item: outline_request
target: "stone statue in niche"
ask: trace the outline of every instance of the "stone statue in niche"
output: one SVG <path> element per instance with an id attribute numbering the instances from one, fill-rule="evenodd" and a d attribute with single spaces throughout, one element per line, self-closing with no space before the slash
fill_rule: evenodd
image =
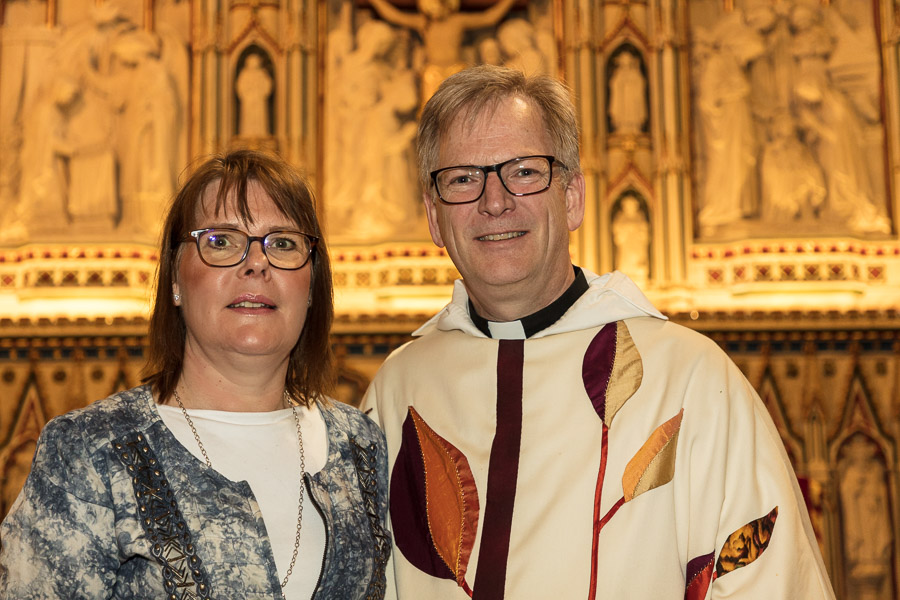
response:
<path id="1" fill-rule="evenodd" d="M 648 117 L 646 94 L 646 80 L 640 68 L 641 59 L 630 51 L 624 49 L 614 57 L 615 68 L 609 80 L 609 112 L 611 128 L 611 133 L 634 135 L 640 134 L 643 129 Z"/>
<path id="2" fill-rule="evenodd" d="M 273 90 L 273 79 L 263 65 L 261 57 L 255 53 L 250 53 L 247 57 L 235 83 L 236 92 L 240 102 L 240 108 L 238 132 L 241 137 L 250 138 L 259 138 L 271 135 L 270 129 L 269 100 Z"/>
<path id="3" fill-rule="evenodd" d="M 838 465 L 840 499 L 843 519 L 844 549 L 847 563 L 848 591 L 850 597 L 868 600 L 888 600 L 894 597 L 892 587 L 892 558 L 893 533 L 896 529 L 896 524 L 892 525 L 885 474 L 885 465 L 879 457 L 877 446 L 860 433 L 849 439 L 842 449 Z"/>
<path id="4" fill-rule="evenodd" d="M 372 5 L 381 17 L 390 23 L 416 31 L 422 38 L 424 45 L 424 64 L 421 74 L 421 100 L 423 105 L 446 77 L 465 68 L 465 63 L 460 55 L 464 34 L 471 30 L 497 25 L 516 0 L 499 0 L 492 6 L 480 12 L 468 13 L 460 12 L 459 7 L 460 0 L 417 0 L 418 13 L 409 13 L 398 9 L 388 0 L 370 0 Z"/>
<path id="5" fill-rule="evenodd" d="M 399 40 L 393 29 L 382 21 L 373 20 L 363 24 L 356 35 L 356 47 L 345 56 L 334 59 L 339 65 L 329 109 L 331 128 L 326 190 L 328 221 L 338 235 L 363 239 L 385 238 L 403 229 L 414 216 L 415 199 L 412 146 L 415 130 L 414 114 L 419 102 L 414 73 L 405 65 L 393 58 Z"/>
<path id="6" fill-rule="evenodd" d="M 538 47 L 535 28 L 530 22 L 520 18 L 514 18 L 504 22 L 498 27 L 497 37 L 500 47 L 507 58 L 504 62 L 504 66 L 522 71 L 527 74 L 548 73 L 548 66 L 544 56 Z"/>
<path id="7" fill-rule="evenodd" d="M 887 214 L 884 166 L 884 135 L 881 122 L 880 65 L 872 8 L 861 3 L 821 3 L 795 0 L 774 5 L 757 5 L 725 14 L 712 26 L 693 30 L 695 60 L 697 176 L 700 233 L 703 238 L 737 232 L 753 235 L 812 233 L 821 234 L 888 234 L 892 226 Z"/>
<path id="8" fill-rule="evenodd" d="M 649 278 L 649 262 L 650 230 L 647 217 L 638 198 L 633 195 L 626 195 L 618 202 L 618 209 L 614 214 L 611 225 L 614 250 L 615 269 L 621 271 L 627 275 L 639 285 L 646 284 Z"/>

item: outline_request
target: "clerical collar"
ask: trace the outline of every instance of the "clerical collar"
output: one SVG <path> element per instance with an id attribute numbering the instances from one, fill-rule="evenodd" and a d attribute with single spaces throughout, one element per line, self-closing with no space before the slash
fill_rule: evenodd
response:
<path id="1" fill-rule="evenodd" d="M 553 302 L 539 311 L 515 321 L 505 322 L 490 322 L 478 314 L 472 301 L 468 301 L 469 314 L 475 326 L 489 338 L 506 339 L 527 339 L 558 321 L 563 315 L 589 288 L 585 275 L 579 267 L 573 266 L 575 274 L 575 279 L 563 294 Z"/>

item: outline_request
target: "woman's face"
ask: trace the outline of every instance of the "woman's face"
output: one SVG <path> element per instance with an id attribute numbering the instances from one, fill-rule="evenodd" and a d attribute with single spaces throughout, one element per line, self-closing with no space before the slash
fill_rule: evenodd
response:
<path id="1" fill-rule="evenodd" d="M 285 361 L 299 338 L 307 313 L 312 264 L 312 260 L 299 270 L 283 270 L 272 267 L 263 253 L 260 242 L 253 241 L 243 262 L 231 267 L 210 267 L 201 260 L 196 244 L 192 241 L 181 245 L 173 294 L 180 297 L 175 303 L 180 306 L 186 326 L 185 357 L 202 356 L 209 360 L 266 356 Z M 280 212 L 259 184 L 251 179 L 247 186 L 248 205 L 255 221 L 252 225 L 242 221 L 236 211 L 233 199 L 229 197 L 222 212 L 216 215 L 214 211 L 218 183 L 211 184 L 204 192 L 197 214 L 194 229 L 224 227 L 241 230 L 252 236 L 262 236 L 277 230 L 301 230 L 294 222 Z"/>

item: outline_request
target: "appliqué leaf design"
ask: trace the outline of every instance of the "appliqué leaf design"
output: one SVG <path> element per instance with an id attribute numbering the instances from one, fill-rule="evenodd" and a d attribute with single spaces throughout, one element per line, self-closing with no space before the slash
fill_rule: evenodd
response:
<path id="1" fill-rule="evenodd" d="M 589 345 L 584 357 L 582 372 L 584 386 L 595 410 L 609 428 L 616 413 L 640 386 L 643 374 L 641 358 L 628 329 L 622 320 L 612 324 L 607 324 L 599 331 Z"/>
<path id="2" fill-rule="evenodd" d="M 615 415 L 624 404 L 640 387 L 643 375 L 642 360 L 626 325 L 621 321 L 604 325 L 588 345 L 582 364 L 582 376 L 584 387 L 594 409 L 602 421 L 601 457 L 595 489 L 592 531 L 591 575 L 588 600 L 596 599 L 598 580 L 598 569 L 599 537 L 602 529 L 624 503 L 624 498 L 619 499 L 601 519 L 600 509 L 607 464 L 609 429 Z"/>
<path id="3" fill-rule="evenodd" d="M 479 514 L 479 504 L 475 482 L 466 457 L 456 448 L 432 429 L 413 407 L 409 407 L 408 414 L 403 426 L 401 447 L 393 468 L 391 480 L 390 512 L 397 546 L 410 563 L 432 576 L 454 580 L 471 596 L 465 577 L 476 534 Z"/>
<path id="4" fill-rule="evenodd" d="M 716 577 L 720 577 L 750 564 L 760 557 L 770 543 L 778 513 L 777 505 L 768 514 L 745 525 L 731 534 L 726 540 L 720 552 L 716 567 Z"/>
<path id="5" fill-rule="evenodd" d="M 643 493 L 668 483 L 674 476 L 677 442 L 684 410 L 682 409 L 677 415 L 656 428 L 649 438 L 629 462 L 625 469 L 622 480 L 625 502 L 629 501 Z"/>
<path id="6" fill-rule="evenodd" d="M 713 579 L 714 553 L 710 552 L 709 554 L 699 556 L 689 561 L 686 568 L 685 589 L 684 600 L 703 600 Z"/>

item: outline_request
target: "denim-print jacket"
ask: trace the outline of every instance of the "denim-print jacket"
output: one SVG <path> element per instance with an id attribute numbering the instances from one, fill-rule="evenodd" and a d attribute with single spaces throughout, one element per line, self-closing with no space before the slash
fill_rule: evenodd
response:
<path id="1" fill-rule="evenodd" d="M 52 599 L 277 599 L 282 597 L 271 546 L 258 505 L 247 482 L 232 482 L 194 458 L 162 422 L 147 387 L 137 387 L 52 420 L 41 433 L 30 476 L 0 529 L 0 599 Z M 326 550 L 314 599 L 383 599 L 391 540 L 386 528 L 387 492 L 386 448 L 383 434 L 369 418 L 353 408 L 336 402 L 320 408 L 328 430 L 328 458 L 324 469 L 306 479 L 312 500 L 324 517 L 327 537 Z"/>

